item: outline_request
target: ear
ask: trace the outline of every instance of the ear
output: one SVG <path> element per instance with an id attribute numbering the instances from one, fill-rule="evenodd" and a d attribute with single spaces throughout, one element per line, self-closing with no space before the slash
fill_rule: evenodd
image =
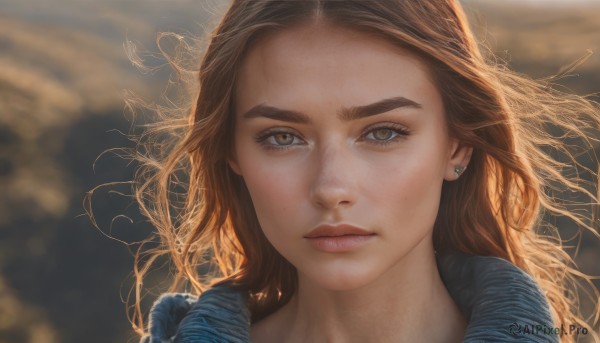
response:
<path id="1" fill-rule="evenodd" d="M 232 152 L 231 151 L 230 156 L 227 161 L 229 166 L 232 170 L 235 173 L 241 176 L 242 175 L 241 170 L 237 161 L 237 157 L 235 153 L 236 152 Z"/>
<path id="2" fill-rule="evenodd" d="M 446 169 L 444 180 L 451 181 L 457 180 L 467 167 L 471 158 L 473 150 L 473 147 L 462 144 L 456 139 L 452 139 L 452 142 L 450 152 L 450 157 L 447 164 Z"/>

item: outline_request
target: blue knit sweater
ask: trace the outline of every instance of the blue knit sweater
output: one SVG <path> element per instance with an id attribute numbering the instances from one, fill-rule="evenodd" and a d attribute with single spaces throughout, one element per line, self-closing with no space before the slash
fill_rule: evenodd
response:
<path id="1" fill-rule="evenodd" d="M 438 267 L 444 283 L 468 322 L 465 336 L 463 342 L 469 343 L 490 342 L 559 342 L 559 337 L 549 332 L 554 326 L 552 321 L 548 302 L 536 283 L 531 277 L 509 262 L 501 258 L 466 255 L 461 253 L 438 257 Z M 155 303 L 150 312 L 149 334 L 142 338 L 140 343 L 187 343 L 208 342 L 221 343 L 230 342 L 235 343 L 250 342 L 250 314 L 246 306 L 246 298 L 232 287 L 226 284 L 222 284 L 206 291 L 198 298 L 188 294 L 164 294 Z"/>

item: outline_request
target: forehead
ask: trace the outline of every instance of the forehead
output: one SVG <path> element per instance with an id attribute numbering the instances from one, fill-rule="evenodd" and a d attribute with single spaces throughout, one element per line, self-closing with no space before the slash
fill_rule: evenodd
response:
<path id="1" fill-rule="evenodd" d="M 236 85 L 236 112 L 241 112 L 259 103 L 267 103 L 284 107 L 297 106 L 305 106 L 309 103 L 336 103 L 342 106 L 358 106 L 378 100 L 400 96 L 411 97 L 418 102 L 426 94 L 436 91 L 424 61 L 414 54 L 379 36 L 326 23 L 321 22 L 301 25 L 266 34 L 251 46 L 242 64 Z"/>

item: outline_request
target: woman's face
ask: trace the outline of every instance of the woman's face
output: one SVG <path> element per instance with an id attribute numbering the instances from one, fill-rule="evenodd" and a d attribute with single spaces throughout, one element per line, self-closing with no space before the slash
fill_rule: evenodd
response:
<path id="1" fill-rule="evenodd" d="M 414 55 L 378 37 L 321 23 L 296 27 L 268 35 L 254 44 L 242 64 L 236 87 L 235 152 L 230 164 L 233 170 L 243 177 L 251 196 L 256 213 L 264 233 L 276 250 L 298 269 L 299 275 L 327 289 L 346 290 L 363 286 L 398 268 L 409 254 L 433 254 L 431 235 L 439 204 L 442 181 L 455 179 L 454 166 L 465 165 L 467 151 L 448 136 L 440 94 L 430 79 L 426 66 Z"/>

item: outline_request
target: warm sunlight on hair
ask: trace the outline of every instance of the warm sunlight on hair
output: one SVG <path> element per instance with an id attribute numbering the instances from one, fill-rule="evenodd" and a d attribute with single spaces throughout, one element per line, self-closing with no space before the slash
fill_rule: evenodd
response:
<path id="1" fill-rule="evenodd" d="M 482 52 L 468 24 L 459 1 L 234 1 L 210 36 L 198 72 L 190 106 L 168 112 L 141 138 L 137 158 L 140 162 L 134 195 L 157 234 L 147 240 L 151 248 L 138 250 L 133 325 L 142 336 L 148 332 L 141 304 L 146 275 L 162 256 L 168 256 L 175 275 L 168 292 L 190 292 L 161 296 L 150 313 L 150 333 L 142 338 L 143 343 L 188 336 L 196 339 L 220 339 L 225 341 L 314 341 L 323 338 L 349 341 L 510 341 L 528 336 L 539 340 L 574 342 L 584 331 L 587 338 L 600 341 L 593 327 L 598 321 L 598 293 L 591 280 L 594 278 L 579 271 L 566 251 L 557 229 L 546 216 L 564 216 L 598 238 L 598 171 L 584 166 L 569 141 L 593 153 L 598 143 L 600 107 L 590 98 L 559 91 L 554 79 L 534 80 L 512 71 L 491 54 Z M 581 301 L 595 305 L 592 316 L 586 318 L 580 312 Z M 579 193 L 577 202 L 558 198 L 559 193 Z M 583 169 L 592 176 L 591 182 L 572 172 Z M 202 311 L 219 313 L 209 325 Z M 184 319 L 168 317 L 166 313 L 180 311 Z M 563 327 L 578 329 L 577 333 L 559 331 Z M 152 329 L 168 327 L 169 335 Z M 579 62 L 558 74 L 568 74 Z"/>

